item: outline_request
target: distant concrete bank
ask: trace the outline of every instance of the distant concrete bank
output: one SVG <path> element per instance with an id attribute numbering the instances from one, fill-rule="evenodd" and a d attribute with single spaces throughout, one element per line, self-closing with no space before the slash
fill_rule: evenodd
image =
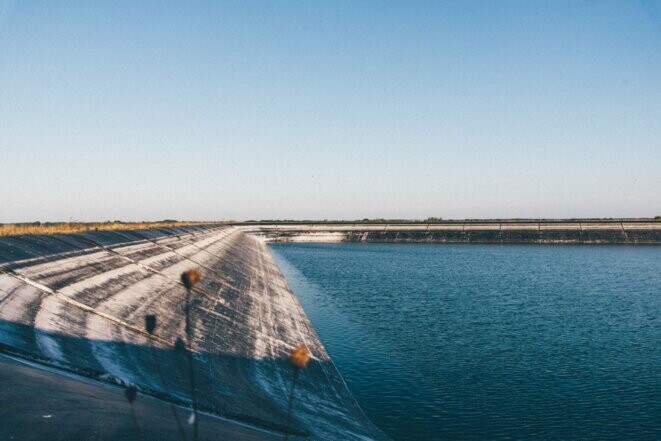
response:
<path id="1" fill-rule="evenodd" d="M 336 223 L 311 223 L 307 224 L 289 223 L 278 224 L 274 223 L 264 224 L 254 223 L 235 224 L 237 228 L 271 242 L 401 242 L 424 243 L 502 243 L 525 244 L 661 244 L 661 221 L 637 220 L 613 221 L 556 221 L 549 220 L 540 222 L 528 221 L 454 221 L 434 223 Z"/>
<path id="2" fill-rule="evenodd" d="M 55 369 L 48 376 L 0 360 L 5 380 L 0 382 L 0 439 L 178 439 L 177 426 L 167 407 L 147 399 L 145 395 L 174 404 L 184 423 L 189 417 L 192 400 L 187 353 L 178 340 L 186 340 L 185 313 L 188 297 L 179 275 L 190 268 L 198 268 L 203 276 L 192 292 L 191 311 L 192 346 L 198 406 L 209 415 L 201 419 L 201 439 L 281 439 L 288 425 L 287 411 L 294 370 L 287 356 L 294 347 L 305 343 L 313 357 L 307 369 L 300 374 L 296 388 L 291 423 L 292 439 L 367 441 L 388 439 L 364 416 L 329 357 L 263 240 L 230 226 L 202 225 L 145 230 L 84 232 L 73 234 L 9 236 L 0 238 L 0 352 Z M 138 437 L 120 387 L 103 392 L 96 388 L 57 381 L 59 371 L 91 379 L 98 385 L 134 385 L 138 388 L 137 421 L 145 435 Z M 158 323 L 152 335 L 145 330 L 145 315 L 155 315 Z M 97 396 L 117 396 L 112 400 L 99 400 Z M 116 418 L 101 423 L 99 418 Z"/>

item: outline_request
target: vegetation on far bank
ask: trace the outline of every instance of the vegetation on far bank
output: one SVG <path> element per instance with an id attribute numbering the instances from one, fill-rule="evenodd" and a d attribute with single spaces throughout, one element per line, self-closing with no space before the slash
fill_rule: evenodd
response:
<path id="1" fill-rule="evenodd" d="M 622 222 L 661 222 L 661 215 L 653 218 L 584 218 L 562 219 L 462 219 L 445 219 L 438 217 L 430 217 L 426 219 L 386 219 L 380 218 L 353 220 L 309 220 L 275 219 L 236 221 L 231 220 L 222 222 L 198 221 L 187 221 L 167 220 L 147 222 L 124 222 L 119 220 L 102 222 L 41 222 L 0 224 L 0 236 L 6 236 L 32 234 L 62 234 L 89 231 L 116 230 L 127 230 L 172 227 L 206 224 L 277 224 L 357 224 L 361 223 L 370 224 L 418 224 L 441 223 L 457 223 L 508 222 L 512 223 L 523 222 Z"/>
<path id="2" fill-rule="evenodd" d="M 369 218 L 351 220 L 343 219 L 334 220 L 328 219 L 319 220 L 311 219 L 268 219 L 237 221 L 227 221 L 231 224 L 362 224 L 425 224 L 442 223 L 446 224 L 459 223 L 538 223 L 536 222 L 549 223 L 586 222 L 648 222 L 661 221 L 661 216 L 656 216 L 653 218 L 614 218 L 610 217 L 606 218 L 478 218 L 456 219 L 445 219 L 441 217 L 429 217 L 425 219 L 408 219 L 392 218 L 388 219 L 380 218 Z"/>
<path id="3" fill-rule="evenodd" d="M 45 234 L 72 233 L 88 231 L 107 230 L 129 230 L 183 226 L 192 225 L 207 224 L 210 222 L 194 222 L 171 220 L 162 220 L 164 221 L 146 222 L 126 222 L 118 221 L 96 222 L 43 222 L 0 224 L 0 236 L 22 235 L 29 234 Z"/>

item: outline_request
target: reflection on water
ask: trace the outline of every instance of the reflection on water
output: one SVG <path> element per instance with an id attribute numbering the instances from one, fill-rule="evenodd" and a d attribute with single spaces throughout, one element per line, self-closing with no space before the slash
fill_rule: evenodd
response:
<path id="1" fill-rule="evenodd" d="M 661 246 L 559 246 L 378 244 L 273 244 L 272 250 L 341 373 L 368 417 L 396 440 L 498 439 L 661 439 Z"/>

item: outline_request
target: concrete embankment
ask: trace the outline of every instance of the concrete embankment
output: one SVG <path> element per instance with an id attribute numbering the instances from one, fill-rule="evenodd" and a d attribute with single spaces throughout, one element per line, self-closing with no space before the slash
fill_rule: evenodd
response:
<path id="1" fill-rule="evenodd" d="M 92 232 L 67 235 L 0 237 L 0 348 L 3 352 L 102 382 L 136 385 L 141 393 L 188 408 L 192 400 L 186 354 L 176 340 L 186 340 L 185 323 L 186 291 L 178 276 L 190 268 L 200 268 L 203 277 L 194 290 L 191 304 L 192 340 L 198 406 L 207 414 L 220 416 L 269 433 L 282 434 L 287 425 L 287 405 L 294 372 L 287 358 L 293 346 L 306 344 L 314 358 L 298 380 L 293 408 L 292 429 L 300 439 L 341 440 L 387 439 L 363 414 L 346 387 L 263 241 L 232 227 L 198 226 L 182 228 L 116 232 Z M 98 424 L 91 423 L 96 417 L 91 405 L 86 426 L 86 415 L 76 415 L 77 438 L 112 439 L 112 433 L 98 433 Z M 0 438 L 31 433 L 29 428 L 14 425 L 11 407 L 0 415 Z M 160 438 L 157 432 L 149 432 L 150 426 L 162 431 L 165 423 L 163 410 L 154 411 L 162 423 L 149 422 L 150 412 L 139 413 L 148 439 Z M 26 400 L 37 400 L 49 390 L 42 384 L 33 389 L 24 381 Z M 144 316 L 149 314 L 157 315 L 157 326 L 152 336 L 144 330 Z M 87 396 L 69 397 L 84 414 Z M 12 385 L 2 382 L 0 396 L 7 398 Z M 173 434 L 178 430 L 172 418 L 166 422 Z M 14 411 L 22 410 L 16 403 Z"/>
<path id="2" fill-rule="evenodd" d="M 620 221 L 496 221 L 492 222 L 454 221 L 439 223 L 381 223 L 377 224 L 361 223 L 337 223 L 299 224 L 295 223 L 273 224 L 237 224 L 236 227 L 271 242 L 409 242 L 432 243 L 536 243 L 559 244 L 661 244 L 661 222 L 624 220 Z"/>

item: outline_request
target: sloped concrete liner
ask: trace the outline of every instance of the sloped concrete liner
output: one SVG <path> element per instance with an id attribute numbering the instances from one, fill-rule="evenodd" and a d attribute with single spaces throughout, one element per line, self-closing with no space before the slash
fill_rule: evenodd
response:
<path id="1" fill-rule="evenodd" d="M 286 428 L 288 400 L 294 372 L 288 358 L 291 349 L 301 344 L 307 345 L 313 357 L 309 367 L 301 373 L 296 388 L 291 427 L 296 439 L 341 440 L 384 440 L 388 438 L 369 421 L 351 395 L 271 255 L 263 240 L 232 227 L 198 226 L 186 228 L 115 232 L 90 232 L 68 235 L 0 237 L 0 350 L 6 354 L 73 375 L 93 379 L 96 384 L 136 385 L 141 394 L 187 407 L 191 402 L 186 352 L 175 348 L 178 339 L 186 340 L 185 325 L 186 290 L 178 278 L 183 271 L 197 267 L 203 276 L 193 291 L 191 304 L 192 342 L 199 408 L 212 416 L 217 415 L 280 436 Z M 40 376 L 40 390 L 31 390 L 30 381 L 19 381 L 25 370 L 11 365 L 11 379 L 0 387 L 0 398 L 7 402 L 20 386 L 25 400 L 39 400 L 39 395 L 48 394 L 48 376 Z M 76 419 L 78 438 L 112 439 L 111 434 L 101 434 L 93 411 L 85 418 L 84 409 L 91 392 L 66 399 L 82 408 Z M 25 420 L 10 412 L 0 413 L 0 439 L 16 435 L 18 428 L 12 421 Z M 147 438 L 161 439 L 164 425 L 149 421 L 149 411 L 141 411 L 140 418 Z M 158 316 L 153 337 L 144 330 L 144 316 L 149 314 Z M 53 385 L 53 398 L 64 397 L 74 389 Z M 166 419 L 167 411 L 153 407 L 154 421 Z M 121 388 L 107 389 L 103 394 L 121 394 Z M 88 402 L 91 410 L 99 406 L 98 400 Z M 29 438 L 30 427 L 24 427 L 23 437 Z M 210 430 L 201 430 L 203 438 L 210 435 Z M 162 383 L 159 368 L 166 380 Z"/>

